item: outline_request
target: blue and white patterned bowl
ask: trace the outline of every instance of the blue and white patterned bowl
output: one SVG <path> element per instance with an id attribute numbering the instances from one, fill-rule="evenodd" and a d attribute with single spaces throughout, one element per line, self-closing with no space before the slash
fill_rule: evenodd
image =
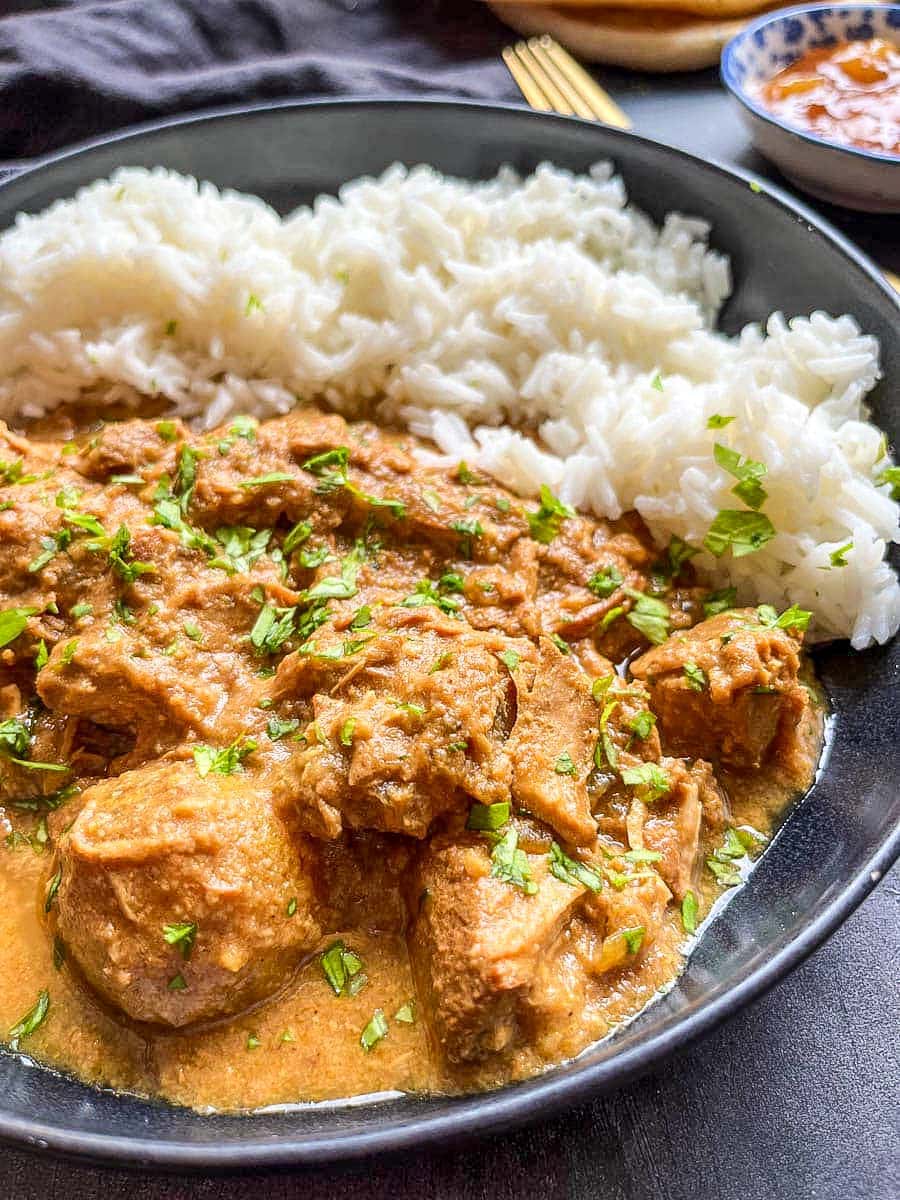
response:
<path id="1" fill-rule="evenodd" d="M 882 38 L 900 46 L 900 4 L 854 4 L 843 6 L 821 5 L 791 8 L 767 14 L 750 24 L 724 47 L 721 63 L 722 81 L 740 107 L 741 114 L 759 151 L 777 165 L 785 175 L 804 190 L 831 203 L 871 212 L 900 212 L 900 157 L 843 145 L 794 128 L 765 108 L 757 97 L 759 87 L 807 51 L 842 41 Z"/>

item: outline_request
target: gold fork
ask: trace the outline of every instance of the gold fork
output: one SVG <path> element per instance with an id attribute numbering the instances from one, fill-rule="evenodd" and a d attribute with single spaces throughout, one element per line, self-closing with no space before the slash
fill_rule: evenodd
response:
<path id="1" fill-rule="evenodd" d="M 537 110 L 578 116 L 623 129 L 632 128 L 632 121 L 595 80 L 548 34 L 506 47 L 502 52 L 502 58 L 529 106 Z M 900 277 L 890 271 L 884 271 L 885 278 L 894 289 L 900 292 Z"/>
<path id="2" fill-rule="evenodd" d="M 544 35 L 504 48 L 502 58 L 529 105 L 540 111 L 553 111 L 566 115 L 575 115 L 625 129 L 631 128 L 631 121 L 612 99 L 572 57 L 551 37 Z"/>

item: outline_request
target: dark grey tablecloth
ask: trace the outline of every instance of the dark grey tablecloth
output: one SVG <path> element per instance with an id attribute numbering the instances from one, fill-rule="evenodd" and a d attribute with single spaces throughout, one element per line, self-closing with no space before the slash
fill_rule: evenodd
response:
<path id="1" fill-rule="evenodd" d="M 425 1152 L 328 1171 L 237 1178 L 175 1179 L 57 1164 L 0 1148 L 0 1200 L 182 1200 L 281 1200 L 297 1196 L 323 1200 L 345 1193 L 361 1199 L 562 1200 L 896 1200 L 900 1193 L 900 870 L 895 869 L 854 917 L 807 964 L 764 999 L 648 1078 L 552 1122 L 467 1148 Z M 314 94 L 440 93 L 512 100 L 518 97 L 496 53 L 511 36 L 477 3 L 351 0 L 64 0 L 42 5 L 33 0 L 0 3 L 0 34 L 0 161 L 14 162 L 137 120 L 216 104 Z M 628 111 L 640 131 L 698 153 L 774 174 L 752 151 L 712 72 L 673 79 L 603 71 L 600 77 Z M 827 213 L 885 266 L 900 270 L 898 221 L 831 211 Z"/>

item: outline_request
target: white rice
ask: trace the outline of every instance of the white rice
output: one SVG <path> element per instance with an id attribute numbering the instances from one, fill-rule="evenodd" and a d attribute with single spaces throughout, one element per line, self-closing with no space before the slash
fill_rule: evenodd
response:
<path id="1" fill-rule="evenodd" d="M 729 339 L 713 331 L 716 315 L 730 288 L 728 262 L 707 247 L 708 228 L 702 221 L 672 214 L 660 230 L 633 208 L 607 165 L 582 178 L 545 166 L 524 181 L 508 170 L 483 185 L 447 179 L 428 168 L 393 168 L 377 181 L 362 179 L 284 219 L 256 200 L 162 171 L 125 170 L 34 217 L 23 216 L 0 239 L 0 416 L 35 415 L 88 392 L 135 404 L 142 393 L 162 393 L 184 415 L 207 427 L 239 411 L 265 416 L 316 397 L 348 412 L 377 410 L 431 439 L 452 460 L 464 457 L 528 496 L 544 481 L 567 502 L 610 518 L 635 507 L 662 543 L 674 534 L 699 547 L 718 509 L 744 507 L 729 491 L 736 481 L 714 464 L 713 445 L 717 440 L 767 465 L 765 510 L 778 534 L 755 554 L 715 559 L 705 550 L 693 560 L 717 586 L 735 584 L 741 600 L 812 609 L 816 637 L 850 636 L 855 647 L 888 640 L 900 625 L 900 587 L 885 558 L 887 544 L 898 539 L 898 506 L 875 480 L 890 463 L 880 431 L 869 422 L 864 398 L 878 378 L 878 344 L 847 316 L 781 317 Z M 845 567 L 831 566 L 831 554 L 850 541 Z M 736 418 L 719 431 L 706 428 L 714 413 Z"/>

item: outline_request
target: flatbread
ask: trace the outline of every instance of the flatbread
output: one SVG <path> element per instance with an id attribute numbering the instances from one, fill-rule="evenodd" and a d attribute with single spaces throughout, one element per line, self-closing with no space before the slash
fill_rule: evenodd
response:
<path id="1" fill-rule="evenodd" d="M 744 27 L 749 18 L 707 19 L 688 14 L 646 9 L 640 11 L 592 6 L 565 9 L 545 4 L 488 0 L 489 6 L 501 20 L 524 35 L 549 34 L 583 60 L 604 63 L 653 72 L 671 72 L 695 70 L 717 64 L 724 44 Z"/>
<path id="2" fill-rule="evenodd" d="M 773 0 L 623 0 L 562 0 L 562 2 L 552 6 L 561 10 L 595 8 L 626 10 L 662 9 L 670 13 L 687 13 L 710 19 L 722 19 L 753 15 L 771 6 Z M 545 0 L 514 0 L 515 4 L 525 7 L 549 7 Z"/>

